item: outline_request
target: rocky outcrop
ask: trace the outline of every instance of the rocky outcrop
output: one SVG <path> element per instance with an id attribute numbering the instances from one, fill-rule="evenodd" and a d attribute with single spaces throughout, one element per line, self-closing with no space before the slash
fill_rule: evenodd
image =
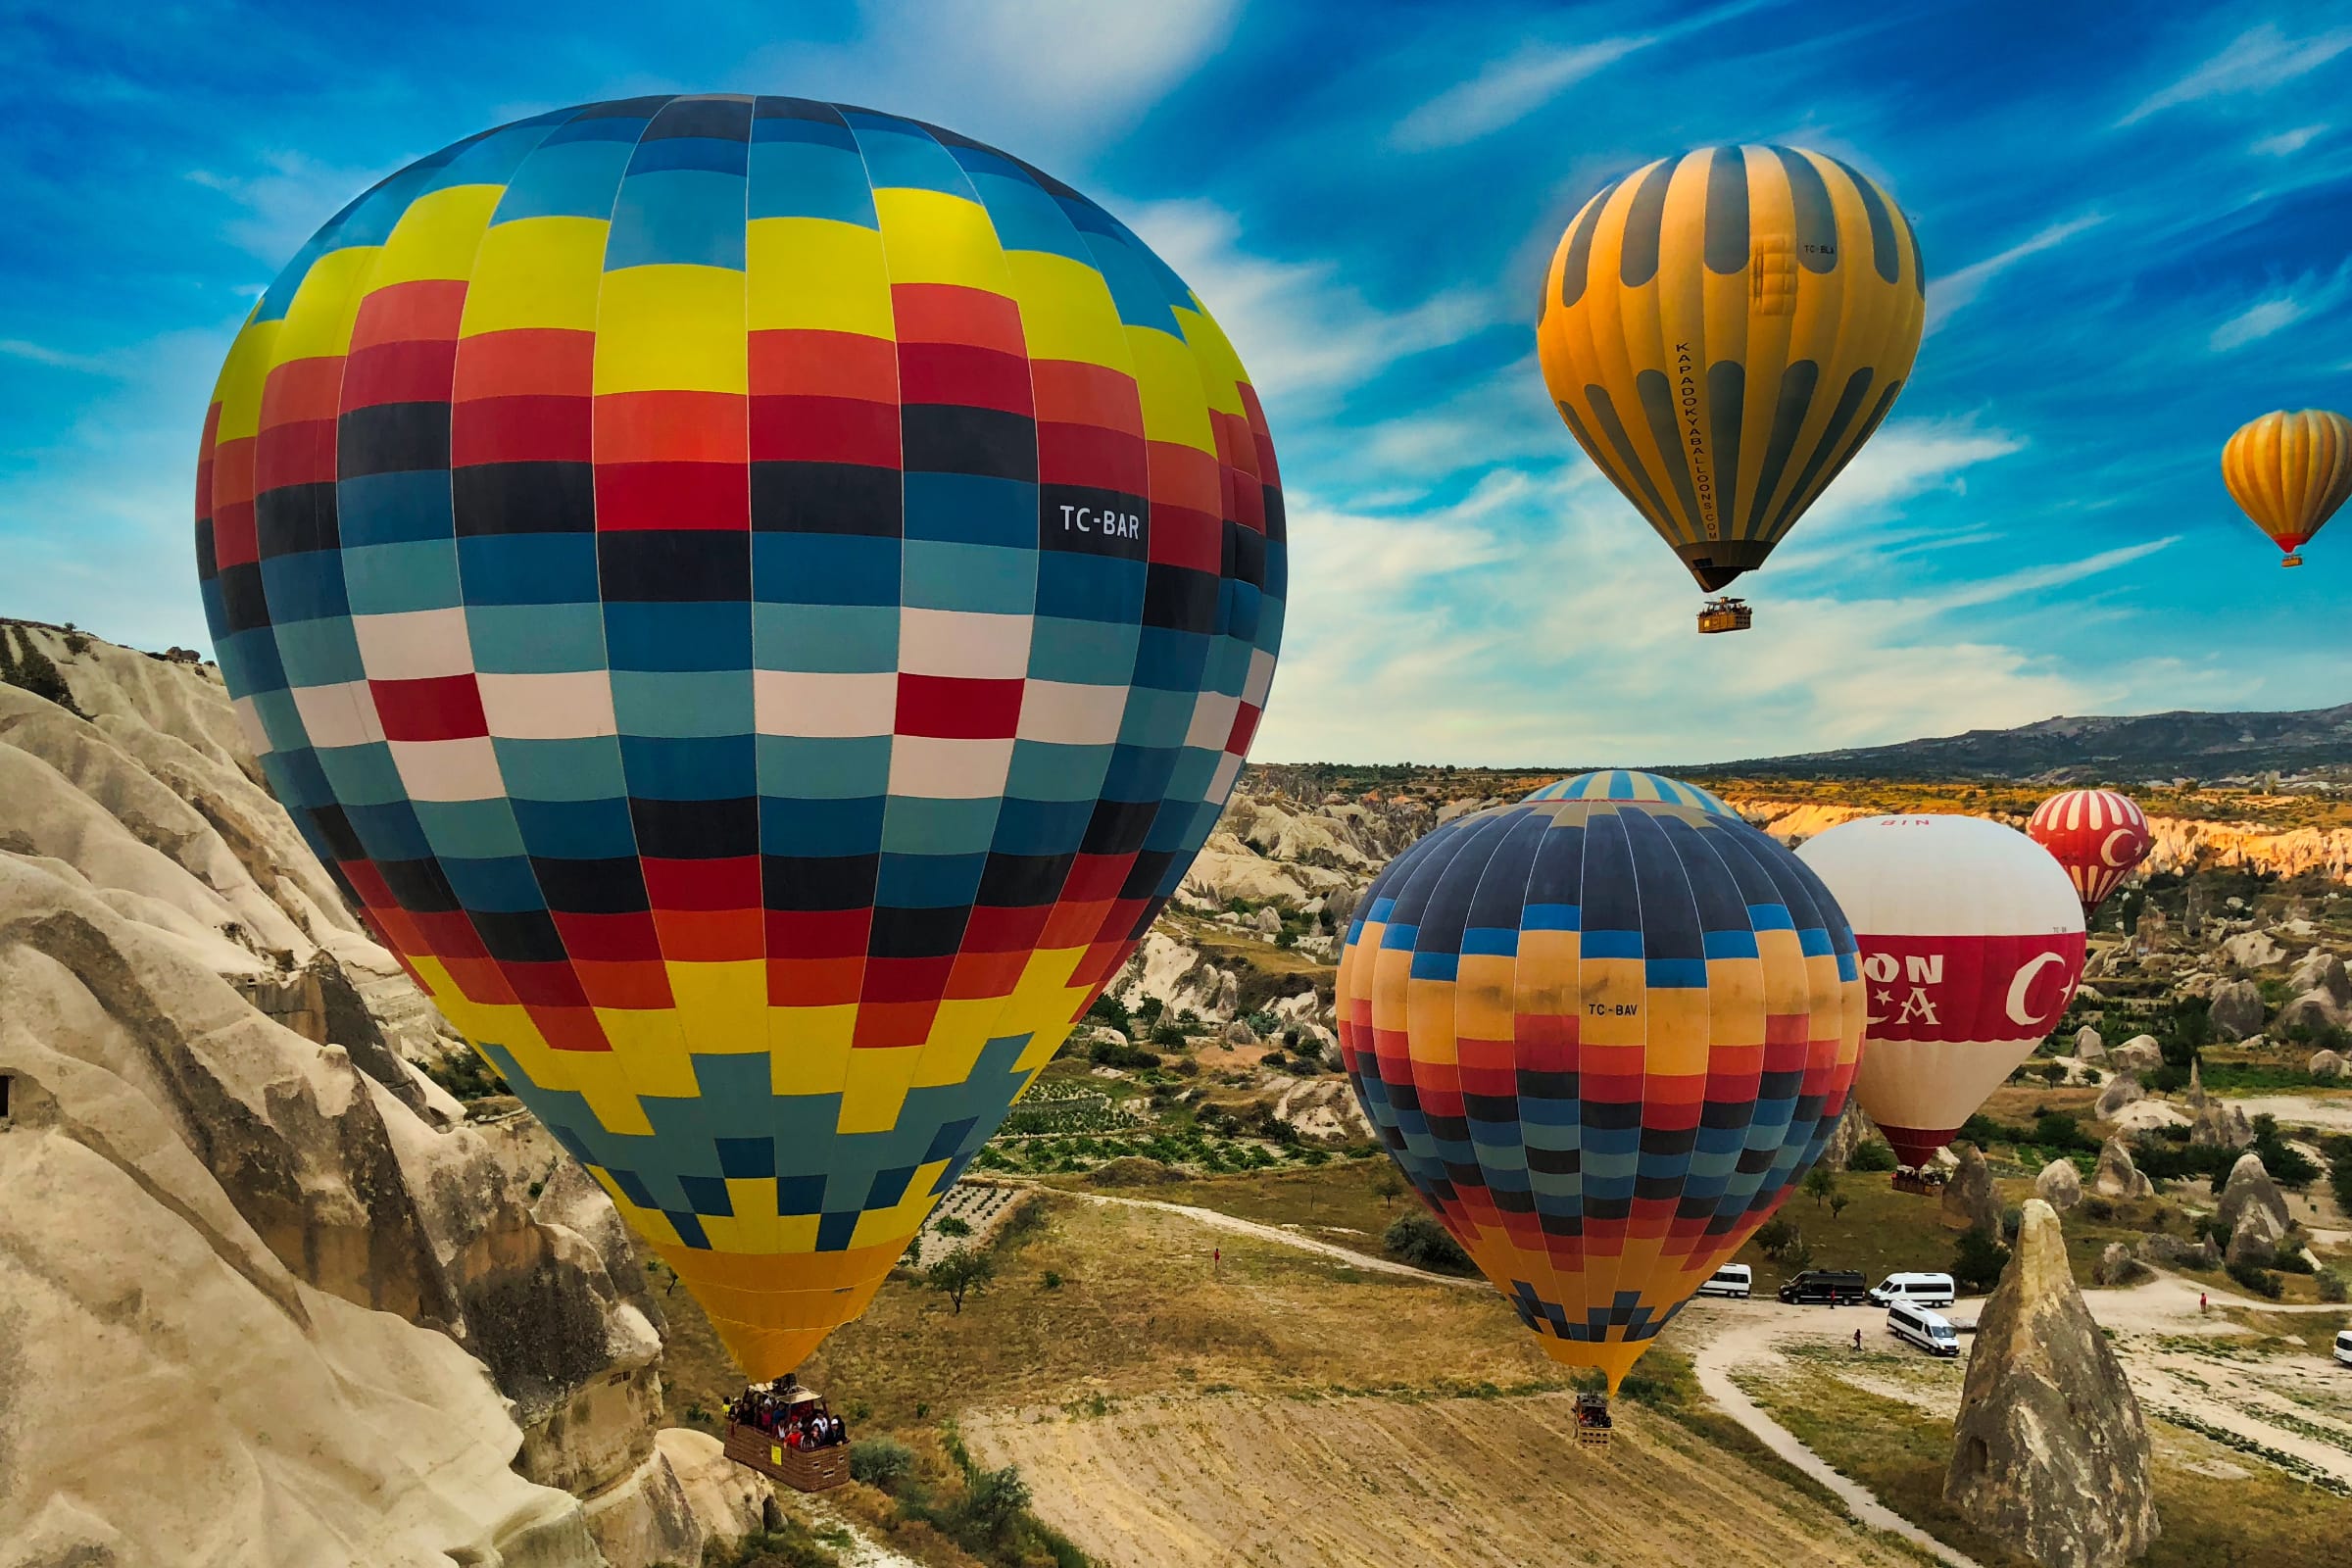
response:
<path id="1" fill-rule="evenodd" d="M 1943 1495 L 1976 1527 L 2047 1568 L 2112 1568 L 2144 1554 L 2160 1530 L 2152 1491 L 2150 1444 L 2143 1413 L 2117 1358 L 2083 1303 L 2071 1270 L 2058 1216 L 2046 1202 L 2028 1200 L 2010 1263 L 1978 1321 Z"/>
<path id="2" fill-rule="evenodd" d="M 1873 1141 L 1884 1141 L 1883 1136 L 1856 1101 L 1849 1098 L 1845 1108 L 1825 1145 L 1821 1163 L 1834 1170 L 1846 1170 L 1856 1150 Z"/>
<path id="3" fill-rule="evenodd" d="M 2222 1192 L 2216 1215 L 2219 1225 L 2230 1235 L 2228 1256 L 2234 1261 L 2250 1247 L 2266 1252 L 2286 1232 L 2291 1218 L 2285 1200 L 2258 1154 L 2249 1152 L 2238 1157 Z"/>
<path id="4" fill-rule="evenodd" d="M 2327 989 L 2314 989 L 2299 994 L 2282 1006 L 2275 1022 L 2277 1030 L 2289 1038 L 2320 1036 L 2344 1027 L 2347 1020 L 2347 1009 Z"/>
<path id="5" fill-rule="evenodd" d="M 735 1542 L 754 1531 L 782 1520 L 769 1483 L 757 1473 L 726 1458 L 719 1438 L 687 1428 L 665 1428 L 657 1435 L 657 1446 L 673 1474 L 705 1541 Z M 700 1562 L 701 1547 L 677 1560 Z"/>
<path id="6" fill-rule="evenodd" d="M 2110 1137 L 2102 1146 L 2091 1184 L 2092 1192 L 2103 1198 L 2129 1200 L 2153 1196 L 2153 1186 L 2149 1178 L 2137 1168 L 2129 1151 L 2120 1139 Z"/>
<path id="7" fill-rule="evenodd" d="M 2323 1050 L 2316 1053 L 2309 1058 L 2307 1069 L 2315 1079 L 2340 1079 L 2352 1075 L 2352 1061 L 2333 1050 Z"/>
<path id="8" fill-rule="evenodd" d="M 1948 1146 L 1957 1157 L 1957 1164 L 1943 1188 L 1940 1203 L 1940 1220 L 1946 1228 L 1963 1231 L 1981 1227 L 1998 1237 L 2002 1216 L 2001 1203 L 1988 1167 L 1977 1146 L 1963 1142 Z"/>
<path id="9" fill-rule="evenodd" d="M 2222 960 L 2239 969 L 2253 969 L 2273 966 L 2284 961 L 2287 954 L 2268 932 L 2246 931 L 2228 938 L 2216 950 Z"/>
<path id="10" fill-rule="evenodd" d="M 2133 1255 L 2132 1249 L 2122 1242 L 2107 1244 L 2094 1270 L 2094 1282 L 2099 1286 L 2113 1288 L 2134 1285 L 2150 1277 L 2150 1269 Z"/>
<path id="11" fill-rule="evenodd" d="M 2134 1074 L 2127 1070 L 2115 1074 L 2103 1088 L 2093 1107 L 2095 1117 L 2099 1120 L 2110 1121 L 2125 1107 L 2144 1099 L 2145 1095 Z"/>
<path id="12" fill-rule="evenodd" d="M 699 1537 L 673 1529 L 682 1494 L 657 1447 L 661 1340 L 632 1247 L 603 1191 L 546 1142 L 518 1163 L 407 1058 L 439 1051 L 445 1026 L 390 957 L 364 934 L 250 764 L 215 677 L 96 643 L 56 657 L 87 720 L 9 686 L 0 687 L 0 1063 L 12 1078 L 12 1121 L 0 1137 L 0 1345 L 24 1348 L 0 1380 L 0 1455 L 38 1451 L 39 1463 L 0 1464 L 0 1543 L 47 1542 L 32 1560 L 555 1564 L 620 1567 L 699 1556 Z M 91 1422 L 91 1409 L 122 1410 L 123 1388 L 140 1388 L 139 1419 Z M 175 1544 L 159 1551 L 148 1520 Z"/>
<path id="13" fill-rule="evenodd" d="M 2081 1060 L 2088 1062 L 2104 1061 L 2107 1054 L 2099 1029 L 2089 1025 L 2083 1025 L 2077 1031 L 2075 1055 Z"/>
<path id="14" fill-rule="evenodd" d="M 1239 1000 L 1239 976 L 1208 961 L 1199 951 L 1154 928 L 1108 987 L 1110 994 L 1132 1008 L 1147 997 L 1157 998 L 1171 1014 L 1190 1008 L 1204 1022 L 1220 1024 L 1231 1020 Z"/>
<path id="15" fill-rule="evenodd" d="M 2071 1160 L 2062 1157 L 2053 1160 L 2038 1173 L 2035 1184 L 2036 1195 L 2061 1215 L 2080 1203 L 2083 1195 L 2081 1174 Z"/>
<path id="16" fill-rule="evenodd" d="M 2341 957 L 2334 953 L 2314 949 L 2306 955 L 2291 973 L 2288 982 L 2290 989 L 2299 995 L 2323 992 L 2339 1008 L 2352 1006 L 2352 979 Z"/>
<path id="17" fill-rule="evenodd" d="M 2159 1044 L 2151 1035 L 2141 1034 L 2113 1049 L 2110 1054 L 2112 1066 L 2117 1070 L 2136 1073 L 2153 1071 L 2163 1066 L 2163 1054 Z"/>
<path id="18" fill-rule="evenodd" d="M 2265 1017 L 2265 1005 L 2259 987 L 2249 980 L 2233 980 L 2217 985 L 2209 997 L 2211 1021 L 2217 1033 L 2227 1040 L 2238 1040 L 2261 1031 Z"/>
<path id="19" fill-rule="evenodd" d="M 2250 1120 L 2242 1108 L 2233 1102 L 2209 1098 L 2201 1085 L 2201 1065 L 2192 1060 L 2190 1081 L 2186 1098 L 2192 1113 L 2190 1141 L 2193 1145 L 2221 1148 L 2244 1148 L 2252 1143 L 2254 1135 Z"/>
<path id="20" fill-rule="evenodd" d="M 2208 1271 L 2221 1267 L 2223 1259 L 2221 1251 L 2208 1237 L 2183 1238 L 2164 1232 L 2151 1232 L 2142 1237 L 2136 1248 L 2137 1253 L 2147 1263 L 2167 1267 Z"/>

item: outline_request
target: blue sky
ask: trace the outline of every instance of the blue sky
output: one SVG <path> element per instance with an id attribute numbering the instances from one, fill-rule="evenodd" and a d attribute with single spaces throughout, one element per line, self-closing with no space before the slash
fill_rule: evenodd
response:
<path id="1" fill-rule="evenodd" d="M 1631 6 L 903 0 L 851 7 L 410 4 L 137 6 L 0 18 L 0 54 L 17 68 L 0 175 L 11 235 L 0 268 L 0 612 L 77 623 L 138 646 L 204 643 L 189 538 L 195 442 L 214 370 L 250 300 L 317 224 L 379 174 L 485 125 L 560 104 L 662 90 L 777 91 L 863 103 L 945 123 L 1041 164 L 1123 216 L 1178 269 L 1224 322 L 1265 398 L 1289 488 L 1294 563 L 1289 633 L 1257 757 L 1478 762 L 1690 761 L 1866 743 L 2080 712 L 2319 706 L 2352 700 L 2352 531 L 2324 535 L 2297 573 L 2232 509 L 2217 478 L 2218 446 L 2243 419 L 2277 407 L 2352 407 L 2352 5 L 2124 8 L 2042 4 Z M 1680 566 L 1583 459 L 1547 405 L 1533 359 L 1531 301 L 1564 221 L 1605 180 L 1657 155 L 1720 141 L 1791 141 L 1845 158 L 1888 184 L 1916 222 L 1930 274 L 1930 330 L 1912 383 L 1879 436 L 1745 590 L 1759 608 L 1755 631 L 1701 640 L 1689 629 L 1697 595 Z"/>

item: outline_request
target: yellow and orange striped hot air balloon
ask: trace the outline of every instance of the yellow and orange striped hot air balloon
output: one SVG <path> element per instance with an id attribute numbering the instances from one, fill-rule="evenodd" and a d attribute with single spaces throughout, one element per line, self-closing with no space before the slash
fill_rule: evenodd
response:
<path id="1" fill-rule="evenodd" d="M 2302 565 L 2299 548 L 2313 537 L 2352 493 L 2352 419 L 2326 410 L 2299 410 L 2268 413 L 2239 428 L 2226 444 L 2222 456 L 2222 477 L 2232 498 L 2246 514 L 2285 552 L 2282 566 Z"/>
<path id="2" fill-rule="evenodd" d="M 1539 359 L 1551 397 L 1578 443 L 1709 592 L 1757 567 L 1879 426 L 1908 378 L 1924 328 L 1924 276 L 1917 235 L 1883 187 L 1842 162 L 1798 148 L 1717 146 L 1654 162 L 1611 184 L 1586 204 L 1566 229 L 1548 272 L 1538 328 Z"/>

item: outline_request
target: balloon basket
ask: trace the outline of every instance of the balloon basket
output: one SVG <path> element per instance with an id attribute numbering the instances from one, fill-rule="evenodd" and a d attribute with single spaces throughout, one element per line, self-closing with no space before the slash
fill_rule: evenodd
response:
<path id="1" fill-rule="evenodd" d="M 1606 1395 L 1581 1392 L 1576 1397 L 1576 1444 L 1581 1448 L 1604 1450 L 1610 1446 L 1612 1423 Z"/>
<path id="2" fill-rule="evenodd" d="M 1725 597 L 1706 601 L 1697 614 L 1697 629 L 1702 635 L 1746 629 L 1752 624 L 1752 610 L 1744 601 L 1737 598 Z"/>
<path id="3" fill-rule="evenodd" d="M 2281 562 L 2282 567 L 2295 567 L 2303 564 L 2303 559 L 2299 554 L 2291 552 L 2284 556 Z"/>

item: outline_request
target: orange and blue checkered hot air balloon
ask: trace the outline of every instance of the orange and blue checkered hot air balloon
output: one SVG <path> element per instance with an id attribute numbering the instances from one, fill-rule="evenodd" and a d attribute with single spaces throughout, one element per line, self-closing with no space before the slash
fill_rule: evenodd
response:
<path id="1" fill-rule="evenodd" d="M 748 1373 L 786 1371 L 866 1303 L 916 1229 L 1174 892 L 1233 786 L 1270 685 L 1287 589 L 1282 508 L 1268 428 L 1240 363 L 1198 298 L 1126 227 L 1070 188 L 1011 157 L 915 121 L 797 98 L 711 95 L 632 99 L 551 112 L 466 140 L 395 173 L 325 224 L 270 288 L 230 350 L 203 434 L 196 526 L 203 592 L 223 674 L 276 795 L 412 974 L 695 1293 Z"/>
<path id="2" fill-rule="evenodd" d="M 1393 860 L 1369 890 L 1348 934 L 1337 984 L 1343 1059 L 1367 1117 L 1421 1197 L 1559 1363 L 1603 1370 L 1612 1389 L 1688 1298 L 1777 1209 L 1818 1158 L 1855 1079 L 1865 1015 L 1853 934 L 1824 886 L 1796 857 L 1700 789 L 1650 773 L 1589 773 L 1440 827 Z"/>

